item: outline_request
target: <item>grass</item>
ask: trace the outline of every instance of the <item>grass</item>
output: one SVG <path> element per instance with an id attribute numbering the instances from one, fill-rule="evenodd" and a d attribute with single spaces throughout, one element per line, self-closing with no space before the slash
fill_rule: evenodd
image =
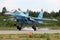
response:
<path id="1" fill-rule="evenodd" d="M 57 34 L 33 34 L 32 37 L 28 37 L 30 36 L 27 34 L 0 34 L 0 40 L 60 40 L 60 34 L 56 33 Z"/>
<path id="2" fill-rule="evenodd" d="M 17 28 L 15 27 L 0 27 L 0 30 L 17 30 Z"/>
<path id="3" fill-rule="evenodd" d="M 60 30 L 60 26 L 40 26 L 37 28 L 41 29 L 39 28 L 48 28 L 54 30 Z"/>
<path id="4" fill-rule="evenodd" d="M 10 16 L 0 16 L 0 30 L 17 30 L 16 26 L 11 26 L 15 23 L 12 21 L 6 22 L 2 20 L 5 18 L 10 18 Z M 37 28 L 49 28 L 55 30 L 60 30 L 60 26 L 58 26 L 58 23 L 60 25 L 60 18 L 56 18 L 59 20 L 58 22 L 49 22 L 52 24 L 43 24 L 41 27 L 41 25 Z M 32 25 L 29 25 L 25 24 L 24 27 L 30 27 Z"/>
<path id="5" fill-rule="evenodd" d="M 12 27 L 8 26 L 0 26 L 0 30 L 17 30 L 16 26 L 10 26 Z M 45 27 L 41 26 L 37 28 L 40 28 L 38 29 L 43 28 L 48 28 L 54 30 L 60 30 L 60 27 L 58 26 L 48 26 L 50 27 L 44 26 Z M 26 26 L 25 25 L 25 27 L 26 27 Z"/>

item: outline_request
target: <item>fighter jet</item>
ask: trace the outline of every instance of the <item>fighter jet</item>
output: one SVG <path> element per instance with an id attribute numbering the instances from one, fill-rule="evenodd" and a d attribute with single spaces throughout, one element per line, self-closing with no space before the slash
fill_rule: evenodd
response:
<path id="1" fill-rule="evenodd" d="M 20 10 L 17 10 L 15 11 L 11 14 L 15 19 L 18 25 L 17 24 L 17 29 L 20 30 L 21 30 L 24 24 L 28 24 L 33 26 L 31 27 L 35 30 L 33 31 L 36 31 L 36 25 L 40 25 L 44 23 L 42 22 L 45 20 L 51 20 L 58 21 L 55 19 L 47 19 L 43 18 L 43 12 L 44 14 L 43 10 L 41 10 L 37 18 L 29 16 L 29 10 L 26 10 L 28 11 L 24 13 Z"/>

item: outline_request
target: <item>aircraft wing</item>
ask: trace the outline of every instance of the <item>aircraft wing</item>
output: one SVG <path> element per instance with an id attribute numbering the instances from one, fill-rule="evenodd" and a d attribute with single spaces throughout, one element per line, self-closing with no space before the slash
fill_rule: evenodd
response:
<path id="1" fill-rule="evenodd" d="M 43 18 L 34 18 L 35 20 L 40 21 L 59 21 L 57 19 L 53 19 Z"/>

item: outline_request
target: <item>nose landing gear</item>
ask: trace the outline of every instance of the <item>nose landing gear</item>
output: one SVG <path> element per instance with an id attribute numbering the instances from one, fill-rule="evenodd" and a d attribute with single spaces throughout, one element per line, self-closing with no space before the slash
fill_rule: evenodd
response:
<path id="1" fill-rule="evenodd" d="M 17 26 L 17 29 L 19 30 L 23 29 L 21 27 Z"/>

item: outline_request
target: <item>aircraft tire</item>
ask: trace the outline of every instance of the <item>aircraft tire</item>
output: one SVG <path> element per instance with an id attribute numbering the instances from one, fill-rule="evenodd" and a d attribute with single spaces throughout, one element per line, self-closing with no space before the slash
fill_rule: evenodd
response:
<path id="1" fill-rule="evenodd" d="M 36 31 L 36 27 L 33 25 L 32 27 L 34 30 L 35 31 Z"/>
<path id="2" fill-rule="evenodd" d="M 17 29 L 20 30 L 21 30 L 21 27 L 17 26 Z"/>

